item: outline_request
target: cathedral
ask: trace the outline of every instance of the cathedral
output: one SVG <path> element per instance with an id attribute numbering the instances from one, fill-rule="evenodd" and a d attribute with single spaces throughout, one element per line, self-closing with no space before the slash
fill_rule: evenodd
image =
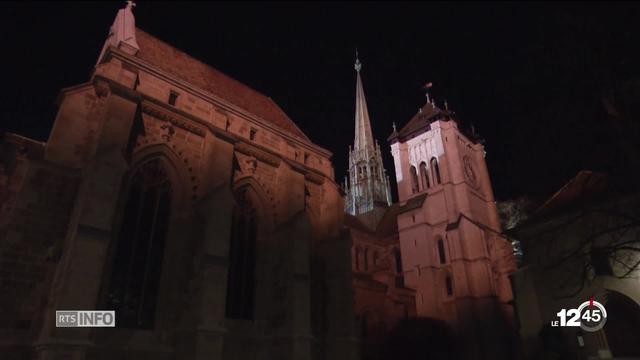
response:
<path id="1" fill-rule="evenodd" d="M 2 142 L 0 169 L 0 294 L 0 327 L 0 352 L 2 359 L 319 359 L 382 359 L 380 344 L 386 344 L 399 326 L 411 324 L 411 320 L 430 319 L 451 330 L 463 359 L 513 359 L 514 343 L 507 334 L 515 334 L 509 274 L 516 269 L 510 244 L 501 234 L 482 143 L 446 108 L 441 110 L 432 99 L 387 139 L 393 156 L 399 202 L 392 203 L 391 183 L 381 159 L 386 147 L 374 140 L 358 58 L 355 64 L 355 137 L 349 152 L 348 177 L 342 185 L 336 182 L 330 151 L 313 143 L 273 100 L 136 27 L 131 2 L 119 11 L 87 82 L 60 90 L 58 113 L 46 143 L 9 133 Z M 115 310 L 116 328 L 69 328 L 56 326 L 55 310 L 95 310 Z"/>
<path id="2" fill-rule="evenodd" d="M 351 234 L 356 315 L 361 323 L 362 333 L 383 338 L 400 320 L 408 318 L 440 319 L 451 328 L 464 345 L 463 358 L 512 358 L 516 341 L 511 336 L 516 333 L 511 303 L 513 299 L 509 276 L 516 268 L 511 243 L 502 235 L 485 158 L 484 148 L 475 132 L 465 127 L 445 103 L 444 111 L 428 98 L 426 103 L 399 131 L 395 127 L 389 139 L 398 189 L 398 203 L 391 204 L 389 180 L 383 167 L 378 143 L 374 142 L 360 72 L 363 65 L 356 59 L 355 145 L 350 149 L 348 178 L 345 182 L 346 196 L 345 223 Z"/>

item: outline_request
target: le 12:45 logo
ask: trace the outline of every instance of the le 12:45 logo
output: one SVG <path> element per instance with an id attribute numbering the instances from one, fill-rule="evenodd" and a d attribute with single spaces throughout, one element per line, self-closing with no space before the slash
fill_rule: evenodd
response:
<path id="1" fill-rule="evenodd" d="M 557 314 L 560 320 L 551 321 L 551 326 L 556 327 L 579 327 L 588 332 L 594 332 L 603 328 L 607 319 L 607 313 L 605 307 L 600 303 L 590 298 L 590 300 L 583 302 L 578 308 L 572 309 L 563 309 L 559 312 Z"/>

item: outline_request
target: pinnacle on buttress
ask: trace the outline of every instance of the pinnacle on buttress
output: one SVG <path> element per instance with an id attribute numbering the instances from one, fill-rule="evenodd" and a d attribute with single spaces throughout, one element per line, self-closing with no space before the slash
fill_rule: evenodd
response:
<path id="1" fill-rule="evenodd" d="M 123 8 L 119 10 L 109 31 L 109 33 L 97 62 L 97 64 L 101 62 L 106 51 L 110 47 L 114 47 L 130 55 L 135 55 L 139 51 L 139 47 L 136 38 L 135 18 L 132 11 L 136 4 L 132 1 L 126 1 L 127 5 Z"/>

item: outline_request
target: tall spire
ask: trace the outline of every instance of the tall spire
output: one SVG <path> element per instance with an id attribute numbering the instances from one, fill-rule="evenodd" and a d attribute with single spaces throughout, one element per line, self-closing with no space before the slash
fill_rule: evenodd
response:
<path id="1" fill-rule="evenodd" d="M 359 61 L 357 49 L 356 51 L 356 58 L 354 66 L 357 74 L 356 87 L 355 127 L 354 150 L 360 150 L 375 146 L 374 145 L 370 121 L 360 73 L 362 66 L 361 62 Z"/>
<path id="2" fill-rule="evenodd" d="M 380 147 L 374 140 L 360 73 L 362 67 L 356 49 L 356 57 L 354 68 L 356 72 L 355 131 L 354 146 L 349 148 L 349 167 L 347 183 L 345 187 L 346 197 L 345 210 L 352 215 L 365 216 L 367 225 L 374 229 L 386 209 L 391 203 L 391 198 L 388 178 L 383 165 Z"/>

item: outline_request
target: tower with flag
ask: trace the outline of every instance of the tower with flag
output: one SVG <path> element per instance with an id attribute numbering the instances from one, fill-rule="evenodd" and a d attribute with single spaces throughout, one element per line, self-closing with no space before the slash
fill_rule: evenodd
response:
<path id="1" fill-rule="evenodd" d="M 360 73 L 362 66 L 356 52 L 356 59 L 354 67 L 356 71 L 355 129 L 354 145 L 349 150 L 349 169 L 344 184 L 346 195 L 345 210 L 350 214 L 361 217 L 368 226 L 375 228 L 376 224 L 391 203 L 391 197 L 389 179 L 384 168 L 379 144 L 374 140 Z"/>

